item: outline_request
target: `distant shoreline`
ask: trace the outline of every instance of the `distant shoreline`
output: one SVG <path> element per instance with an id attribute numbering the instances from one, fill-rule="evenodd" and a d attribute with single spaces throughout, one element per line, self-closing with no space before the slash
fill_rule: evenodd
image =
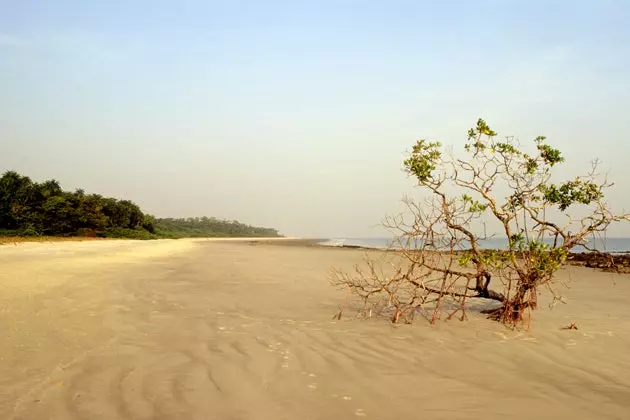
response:
<path id="1" fill-rule="evenodd" d="M 567 260 L 567 265 L 600 269 L 606 271 L 626 273 L 630 273 L 630 251 L 610 252 L 576 251 L 578 252 L 570 251 Z M 391 253 L 400 253 L 404 250 L 396 248 L 383 248 L 349 244 L 329 245 L 319 243 L 318 246 L 325 248 L 354 250 L 375 251 Z M 452 252 L 456 254 L 471 252 L 471 249 L 463 249 Z M 500 252 L 506 250 L 494 249 L 485 249 L 481 252 Z M 445 250 L 443 251 L 433 251 L 436 252 L 449 253 L 450 251 Z"/>
<path id="2" fill-rule="evenodd" d="M 356 245 L 351 244 L 347 245 L 330 245 L 319 243 L 316 245 L 326 248 L 354 249 L 371 250 L 375 251 L 394 252 L 399 252 L 403 249 L 393 247 L 383 248 L 374 246 Z M 600 253 L 604 255 L 621 255 L 630 254 L 630 251 L 615 251 L 611 252 L 601 251 Z M 594 253 L 593 251 L 570 251 L 570 254 L 587 254 Z M 507 251 L 496 248 L 487 248 L 482 251 L 492 252 Z M 463 249 L 455 251 L 455 253 L 471 252 L 473 250 L 469 248 L 470 249 Z M 450 252 L 445 250 L 439 252 Z"/>

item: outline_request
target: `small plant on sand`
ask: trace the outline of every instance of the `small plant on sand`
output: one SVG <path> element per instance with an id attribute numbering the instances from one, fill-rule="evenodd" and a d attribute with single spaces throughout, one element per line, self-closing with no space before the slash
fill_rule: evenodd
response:
<path id="1" fill-rule="evenodd" d="M 537 137 L 529 148 L 522 147 L 514 138 L 500 139 L 484 120 L 479 119 L 475 127 L 470 129 L 461 156 L 443 149 L 441 143 L 424 140 L 417 141 L 404 163 L 405 170 L 416 180 L 423 196 L 419 200 L 405 199 L 408 213 L 386 219 L 386 226 L 396 232 L 399 252 L 389 253 L 389 267 L 383 268 L 377 260 L 368 256 L 364 267 L 357 266 L 354 273 L 334 270 L 331 283 L 346 290 L 361 301 L 365 315 L 386 312 L 393 322 L 411 322 L 417 313 L 423 313 L 433 324 L 441 317 L 466 319 L 470 304 L 475 299 L 486 299 L 497 303 L 484 311 L 490 318 L 515 327 L 537 306 L 538 293 L 545 287 L 557 299 L 554 274 L 566 263 L 569 251 L 576 247 L 591 249 L 589 240 L 604 233 L 611 223 L 630 219 L 630 214 L 614 214 L 604 202 L 604 191 L 613 184 L 597 173 L 597 161 L 585 175 L 562 181 L 555 178 L 553 172 L 564 160 L 561 152 L 548 144 L 545 137 Z M 498 232 L 506 241 L 505 249 L 487 250 L 488 230 Z"/>

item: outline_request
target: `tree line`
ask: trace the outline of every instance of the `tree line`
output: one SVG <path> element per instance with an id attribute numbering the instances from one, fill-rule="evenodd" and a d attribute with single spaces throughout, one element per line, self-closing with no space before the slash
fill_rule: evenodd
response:
<path id="1" fill-rule="evenodd" d="M 64 191 L 56 180 L 37 182 L 14 171 L 7 171 L 0 178 L 0 235 L 11 236 L 84 236 L 144 239 L 198 237 L 275 237 L 280 236 L 276 229 L 250 226 L 236 221 L 228 221 L 205 217 L 197 218 L 157 218 L 142 211 L 138 205 L 131 201 L 102 196 L 98 194 L 87 194 L 84 190 Z"/>

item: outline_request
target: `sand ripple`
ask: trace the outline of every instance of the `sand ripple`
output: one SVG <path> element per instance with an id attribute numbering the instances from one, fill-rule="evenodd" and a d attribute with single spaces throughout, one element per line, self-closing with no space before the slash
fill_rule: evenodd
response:
<path id="1" fill-rule="evenodd" d="M 339 296 L 326 285 L 325 274 L 331 264 L 350 264 L 361 255 L 354 252 L 208 242 L 167 258 L 161 256 L 144 263 L 105 271 L 80 279 L 99 284 L 78 288 L 72 301 L 58 301 L 60 322 L 78 320 L 75 328 L 62 331 L 57 324 L 47 324 L 40 329 L 40 352 L 49 351 L 62 362 L 51 368 L 49 363 L 12 387 L 8 380 L 2 383 L 2 390 L 17 389 L 8 405 L 0 405 L 3 419 L 235 419 L 428 418 L 432 419 L 505 418 L 624 418 L 630 410 L 630 359 L 625 355 L 629 345 L 630 317 L 622 298 L 607 302 L 605 314 L 580 317 L 580 299 L 602 299 L 602 308 L 607 294 L 592 289 L 592 273 L 572 268 L 576 280 L 571 306 L 539 312 L 533 332 L 513 332 L 473 315 L 468 324 L 453 322 L 432 327 L 422 324 L 393 328 L 380 319 L 330 321 Z M 89 345 L 64 346 L 63 338 L 84 331 L 108 331 L 99 336 L 89 336 Z M 78 277 L 47 293 L 48 298 L 70 296 Z M 627 277 L 615 287 L 616 296 L 630 297 L 630 283 Z M 559 330 L 567 319 L 583 320 L 579 331 Z M 27 354 L 11 356 L 24 366 L 33 363 Z M 19 378 L 19 368 L 3 366 L 12 378 Z M 83 306 L 62 315 L 79 301 Z M 61 356 L 67 350 L 73 354 L 69 359 Z"/>

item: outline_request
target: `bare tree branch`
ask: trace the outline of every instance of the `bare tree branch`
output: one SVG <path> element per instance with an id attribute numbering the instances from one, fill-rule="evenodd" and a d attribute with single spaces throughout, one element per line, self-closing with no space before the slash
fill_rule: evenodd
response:
<path id="1" fill-rule="evenodd" d="M 604 191 L 612 185 L 606 178 L 600 179 L 596 160 L 587 174 L 559 184 L 552 183 L 552 169 L 564 161 L 560 152 L 547 144 L 544 137 L 535 138 L 533 152 L 526 153 L 520 143 L 513 138 L 500 139 L 481 118 L 475 127 L 469 130 L 465 158 L 441 152 L 441 144 L 419 140 L 404 163 L 408 173 L 418 181 L 418 187 L 430 194 L 422 203 L 406 197 L 408 217 L 403 214 L 387 218 L 384 225 L 396 233 L 399 252 L 390 256 L 386 270 L 377 270 L 375 258 L 368 256 L 364 264 L 367 270 L 357 267 L 355 275 L 334 270 L 331 280 L 333 285 L 348 290 L 361 301 L 363 313 L 385 313 L 394 322 L 411 322 L 417 310 L 431 310 L 430 322 L 436 322 L 444 309 L 449 311 L 448 319 L 461 312 L 460 320 L 466 319 L 467 305 L 471 299 L 484 299 L 501 304 L 485 312 L 492 318 L 514 327 L 522 321 L 524 314 L 537 307 L 537 292 L 542 285 L 552 292 L 555 302 L 554 273 L 566 262 L 569 251 L 578 245 L 591 250 L 587 238 L 591 235 L 604 232 L 612 223 L 630 220 L 630 214 L 614 214 L 604 202 Z M 491 251 L 484 248 L 486 218 L 496 220 L 509 245 L 504 249 Z M 576 207 L 585 215 L 580 218 L 572 217 L 567 211 Z M 482 225 L 484 234 L 476 232 Z M 501 197 L 501 191 L 507 191 L 506 197 Z"/>

